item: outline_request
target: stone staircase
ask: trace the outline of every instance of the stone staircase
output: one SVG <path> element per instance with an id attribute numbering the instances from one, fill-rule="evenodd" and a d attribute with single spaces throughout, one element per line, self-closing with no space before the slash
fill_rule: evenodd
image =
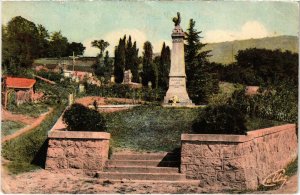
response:
<path id="1" fill-rule="evenodd" d="M 120 180 L 124 179 L 131 180 L 141 180 L 174 181 L 182 181 L 186 179 L 185 175 L 179 173 L 180 158 L 178 154 L 172 153 L 133 153 L 131 154 L 117 153 L 112 155 L 110 159 L 107 162 L 103 172 L 98 172 L 97 177 L 101 179 L 116 180 Z"/>

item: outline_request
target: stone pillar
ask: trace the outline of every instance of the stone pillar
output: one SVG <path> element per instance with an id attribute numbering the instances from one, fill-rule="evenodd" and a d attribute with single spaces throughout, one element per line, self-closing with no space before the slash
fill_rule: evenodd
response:
<path id="1" fill-rule="evenodd" d="M 169 88 L 164 99 L 163 106 L 172 106 L 185 107 L 194 106 L 188 95 L 186 88 L 186 76 L 185 71 L 184 48 L 184 35 L 185 35 L 182 29 L 178 24 L 173 30 L 172 35 L 172 43 L 171 60 L 171 64 L 169 76 Z M 174 103 L 175 98 L 176 99 L 176 103 L 174 105 Z"/>

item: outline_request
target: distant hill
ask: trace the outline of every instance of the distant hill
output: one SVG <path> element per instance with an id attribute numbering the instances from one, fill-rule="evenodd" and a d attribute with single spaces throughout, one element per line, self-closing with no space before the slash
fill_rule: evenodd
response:
<path id="1" fill-rule="evenodd" d="M 275 49 L 281 49 L 282 51 L 289 50 L 289 51 L 298 53 L 299 46 L 298 45 L 298 37 L 296 36 L 278 36 L 276 37 L 269 37 L 258 39 L 239 40 L 235 41 L 228 42 L 212 43 L 208 43 L 204 48 L 204 50 L 212 50 L 211 55 L 212 55 L 209 59 L 209 61 L 214 62 L 226 64 L 228 64 L 234 61 L 235 61 L 234 55 L 235 56 L 239 50 L 243 50 L 249 48 L 262 48 L 274 50 Z"/>

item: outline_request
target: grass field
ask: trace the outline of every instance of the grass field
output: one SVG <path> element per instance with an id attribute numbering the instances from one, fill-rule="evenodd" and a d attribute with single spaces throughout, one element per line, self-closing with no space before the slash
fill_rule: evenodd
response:
<path id="1" fill-rule="evenodd" d="M 25 124 L 24 124 L 20 122 L 11 121 L 7 120 L 8 121 L 2 121 L 1 124 L 1 135 L 2 137 L 13 134 L 14 133 L 24 127 L 25 127 Z"/>
<path id="2" fill-rule="evenodd" d="M 47 133 L 55 123 L 65 107 L 65 105 L 60 105 L 54 109 L 54 111 L 47 116 L 45 120 L 41 124 L 41 125 L 29 132 L 17 138 L 2 144 L 2 156 L 6 159 L 12 161 L 8 164 L 8 168 L 11 173 L 19 173 L 29 171 L 38 168 L 44 163 L 44 153 L 41 151 L 44 149 L 47 137 Z M 33 162 L 40 166 L 36 166 L 32 164 Z"/>
<path id="3" fill-rule="evenodd" d="M 197 116 L 200 109 L 183 109 L 163 108 L 160 106 L 141 106 L 130 110 L 108 114 L 106 116 L 108 132 L 110 132 L 112 137 L 111 141 L 113 148 L 128 148 L 136 150 L 159 151 L 169 151 L 181 146 L 180 145 L 180 135 L 185 132 L 190 132 L 192 123 Z"/>

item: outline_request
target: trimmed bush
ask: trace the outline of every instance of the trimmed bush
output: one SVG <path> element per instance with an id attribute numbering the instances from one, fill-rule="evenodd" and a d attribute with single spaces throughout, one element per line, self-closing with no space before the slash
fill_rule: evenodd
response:
<path id="1" fill-rule="evenodd" d="M 67 129 L 70 131 L 105 131 L 105 120 L 103 116 L 97 111 L 86 107 L 81 104 L 75 104 L 71 105 L 71 107 L 66 110 L 63 115 L 63 122 L 67 125 Z"/>
<path id="2" fill-rule="evenodd" d="M 245 125 L 246 122 L 245 115 L 236 108 L 232 106 L 228 105 L 219 105 L 215 106 L 209 106 L 205 108 L 203 112 L 200 113 L 197 121 L 193 125 L 193 130 L 195 133 L 206 134 L 246 134 L 247 129 Z"/>

